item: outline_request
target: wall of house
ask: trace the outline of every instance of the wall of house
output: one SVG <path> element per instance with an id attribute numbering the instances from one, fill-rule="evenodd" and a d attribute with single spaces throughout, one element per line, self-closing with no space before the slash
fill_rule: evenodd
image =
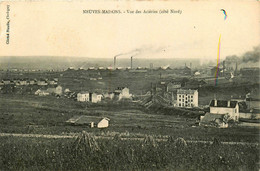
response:
<path id="1" fill-rule="evenodd" d="M 123 98 L 131 98 L 131 94 L 129 94 L 129 89 L 128 88 L 124 88 L 119 95 L 119 100 L 121 100 Z"/>
<path id="2" fill-rule="evenodd" d="M 229 115 L 232 119 L 237 120 L 239 119 L 239 108 L 238 103 L 235 108 L 219 107 L 210 107 L 210 113 L 215 114 L 229 114 Z"/>
<path id="3" fill-rule="evenodd" d="M 246 102 L 248 109 L 260 108 L 260 101 L 246 101 Z"/>
<path id="4" fill-rule="evenodd" d="M 168 84 L 167 87 L 167 91 L 173 91 L 179 88 L 181 88 L 181 84 Z"/>
<path id="5" fill-rule="evenodd" d="M 84 101 L 89 101 L 89 94 L 82 94 L 78 93 L 77 96 L 77 101 L 86 102 Z"/>
<path id="6" fill-rule="evenodd" d="M 55 93 L 59 95 L 62 95 L 62 87 L 61 86 L 57 86 L 55 90 Z"/>
<path id="7" fill-rule="evenodd" d="M 109 121 L 105 119 L 102 119 L 97 125 L 98 128 L 105 128 L 109 126 Z"/>
<path id="8" fill-rule="evenodd" d="M 102 98 L 102 95 L 98 95 L 94 93 L 92 95 L 92 101 L 90 102 L 95 103 L 100 102 Z"/>

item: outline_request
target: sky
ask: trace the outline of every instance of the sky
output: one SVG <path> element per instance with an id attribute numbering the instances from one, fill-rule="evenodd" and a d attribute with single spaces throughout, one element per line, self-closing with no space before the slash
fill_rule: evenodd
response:
<path id="1" fill-rule="evenodd" d="M 219 35 L 221 35 L 220 59 L 224 59 L 227 55 L 241 55 L 247 51 L 249 51 L 260 44 L 260 6 L 259 2 L 251 0 L 243 1 L 197 1 L 193 1 L 100 1 L 96 2 L 92 1 L 66 1 L 4 2 L 0 2 L 0 56 L 64 56 L 71 57 L 112 58 L 116 55 L 123 53 L 122 57 L 127 58 L 134 54 L 140 58 L 199 58 L 205 60 L 217 60 Z M 155 10 L 168 9 L 181 10 L 182 13 L 168 14 L 83 14 L 83 10 L 119 10 L 123 11 L 130 10 Z M 10 23 L 9 44 L 6 44 L 7 14 L 7 5 L 10 5 Z M 225 9 L 228 18 L 224 21 L 224 15 L 221 9 Z"/>

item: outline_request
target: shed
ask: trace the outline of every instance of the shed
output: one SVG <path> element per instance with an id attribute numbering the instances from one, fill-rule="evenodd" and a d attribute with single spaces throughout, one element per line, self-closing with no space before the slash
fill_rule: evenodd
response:
<path id="1" fill-rule="evenodd" d="M 75 116 L 66 121 L 66 123 L 68 123 L 74 125 L 86 125 L 91 127 L 91 128 L 95 127 L 100 128 L 105 128 L 109 126 L 109 123 L 110 119 L 106 117 L 100 118 L 101 117 L 89 116 L 82 115 L 80 116 Z"/>
<path id="2" fill-rule="evenodd" d="M 224 120 L 226 119 L 224 119 L 225 115 L 221 114 L 218 114 L 206 113 L 205 116 L 201 116 L 199 125 L 202 126 L 211 126 L 215 127 L 226 128 L 228 127 L 228 122 L 227 124 Z"/>

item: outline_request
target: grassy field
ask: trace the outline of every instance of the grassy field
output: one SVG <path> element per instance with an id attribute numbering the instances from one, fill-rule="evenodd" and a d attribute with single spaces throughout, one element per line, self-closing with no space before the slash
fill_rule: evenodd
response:
<path id="1" fill-rule="evenodd" d="M 0 126 L 1 132 L 12 133 L 24 133 L 47 134 L 64 134 L 77 133 L 83 131 L 92 132 L 96 134 L 113 133 L 125 133 L 130 135 L 128 136 L 145 135 L 163 135 L 177 137 L 182 137 L 188 140 L 212 140 L 218 137 L 221 141 L 258 142 L 259 129 L 257 128 L 239 127 L 239 126 L 226 129 L 195 127 L 197 115 L 193 117 L 191 114 L 188 116 L 183 115 L 177 110 L 171 110 L 159 109 L 157 112 L 145 110 L 140 106 L 134 103 L 125 102 L 119 103 L 111 103 L 91 105 L 74 101 L 70 99 L 62 98 L 58 99 L 52 96 L 45 97 L 41 97 L 30 95 L 10 95 L 2 94 L 0 100 Z M 94 129 L 84 126 L 73 126 L 66 123 L 66 121 L 76 115 L 86 115 L 100 117 L 107 117 L 111 120 L 109 128 L 104 129 Z"/>
<path id="2" fill-rule="evenodd" d="M 34 134 L 77 135 L 83 131 L 88 132 L 79 136 L 78 139 L 55 139 L 33 138 L 9 137 L 0 137 L 0 170 L 203 170 L 207 171 L 214 170 L 259 170 L 259 145 L 238 145 L 220 144 L 219 142 L 240 142 L 259 143 L 259 128 L 238 126 L 225 129 L 199 127 L 195 125 L 198 114 L 177 109 L 170 109 L 161 107 L 148 110 L 135 103 L 125 101 L 121 102 L 108 102 L 100 104 L 92 104 L 82 103 L 66 98 L 57 98 L 53 96 L 40 97 L 35 95 L 1 94 L 0 101 L 0 127 L 1 133 L 11 133 Z M 73 126 L 66 123 L 66 121 L 76 115 L 84 115 L 100 117 L 107 117 L 111 120 L 109 128 L 104 129 L 91 128 L 84 126 Z M 126 140 L 120 140 L 120 137 L 133 138 L 143 137 L 144 141 Z M 191 141 L 203 141 L 215 141 L 213 145 L 206 143 L 187 143 Z M 99 136 L 107 136 L 112 139 L 94 139 L 92 135 Z M 158 142 L 154 139 L 162 137 L 169 140 L 165 142 Z M 180 139 L 181 136 L 186 142 Z"/>
<path id="3" fill-rule="evenodd" d="M 157 142 L 152 136 L 148 136 L 142 141 L 123 141 L 117 135 L 111 140 L 97 140 L 87 133 L 83 133 L 74 139 L 50 139 L 32 138 L 0 137 L 1 146 L 0 151 L 0 169 L 3 170 L 195 170 L 215 171 L 240 170 L 248 170 L 257 171 L 259 168 L 259 153 L 255 152 L 259 150 L 259 146 L 224 145 L 216 139 L 212 144 L 201 144 L 187 143 L 183 138 L 175 139 L 171 137 L 165 142 Z"/>

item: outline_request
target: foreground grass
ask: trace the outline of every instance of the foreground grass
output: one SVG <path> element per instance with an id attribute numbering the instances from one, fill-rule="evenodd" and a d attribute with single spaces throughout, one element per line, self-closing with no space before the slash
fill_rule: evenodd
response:
<path id="1" fill-rule="evenodd" d="M 217 141 L 212 144 L 187 144 L 184 139 L 169 138 L 167 142 L 156 142 L 153 137 L 147 136 L 144 141 L 122 141 L 119 136 L 115 136 L 112 140 L 96 140 L 89 134 L 83 133 L 76 139 L 65 139 L 61 140 L 47 139 L 5 137 L 0 138 L 1 145 L 0 152 L 0 169 L 3 170 L 208 170 L 258 170 L 257 162 L 259 161 L 259 148 L 255 146 L 224 145 Z"/>

